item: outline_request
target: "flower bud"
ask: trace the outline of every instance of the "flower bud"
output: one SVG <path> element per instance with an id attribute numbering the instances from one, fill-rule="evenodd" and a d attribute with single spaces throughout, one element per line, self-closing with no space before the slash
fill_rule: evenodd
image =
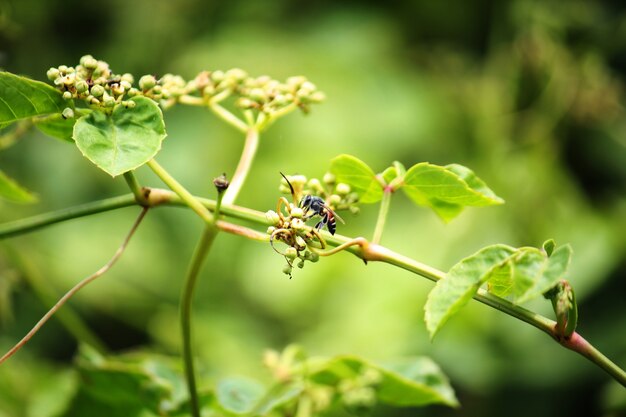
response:
<path id="1" fill-rule="evenodd" d="M 348 195 L 346 194 L 350 193 L 351 189 L 349 185 L 345 183 L 338 183 L 336 186 L 335 191 L 338 195 L 343 196 Z"/>
<path id="2" fill-rule="evenodd" d="M 62 117 L 65 119 L 69 119 L 74 118 L 74 113 L 73 109 L 69 108 L 65 108 L 62 113 Z"/>
<path id="3" fill-rule="evenodd" d="M 304 261 L 302 260 L 300 260 L 297 265 L 298 267 L 298 268 L 302 269 L 304 266 Z"/>
<path id="4" fill-rule="evenodd" d="M 326 96 L 323 92 L 319 91 L 316 91 L 308 96 L 308 100 L 311 102 L 316 103 L 324 102 L 322 101 L 326 100 Z"/>
<path id="5" fill-rule="evenodd" d="M 83 80 L 79 80 L 75 85 L 76 91 L 81 94 L 87 92 L 89 88 L 89 86 L 87 82 Z"/>
<path id="6" fill-rule="evenodd" d="M 60 65 L 58 68 L 58 70 L 62 73 L 66 73 L 68 69 L 69 68 L 65 65 Z"/>
<path id="7" fill-rule="evenodd" d="M 295 219 L 291 220 L 291 228 L 295 230 L 301 230 L 305 227 L 305 223 L 299 218 L 293 218 Z"/>
<path id="8" fill-rule="evenodd" d="M 245 79 L 248 75 L 245 71 L 239 68 L 234 68 L 227 71 L 226 71 L 225 75 L 227 78 L 231 78 L 237 81 L 241 81 Z"/>
<path id="9" fill-rule="evenodd" d="M 275 211 L 271 210 L 270 210 L 265 213 L 267 221 L 271 224 L 276 225 L 278 225 L 280 222 L 280 216 Z"/>
<path id="10" fill-rule="evenodd" d="M 311 189 L 319 192 L 323 191 L 323 188 L 320 182 L 317 178 L 314 178 L 309 180 L 307 186 Z"/>
<path id="11" fill-rule="evenodd" d="M 276 229 L 276 227 L 272 226 L 271 226 L 267 228 L 266 233 L 269 235 L 273 234 Z"/>
<path id="12" fill-rule="evenodd" d="M 302 209 L 298 207 L 295 207 L 292 209 L 290 214 L 292 218 L 301 219 L 303 218 L 304 213 Z"/>
<path id="13" fill-rule="evenodd" d="M 65 91 L 62 96 L 64 98 L 62 99 L 68 100 L 72 99 L 72 93 L 68 91 Z"/>
<path id="14" fill-rule="evenodd" d="M 90 55 L 86 55 L 82 57 L 81 56 L 80 63 L 85 69 L 92 70 L 96 69 L 98 66 L 98 60 L 97 60 Z"/>
<path id="15" fill-rule="evenodd" d="M 306 77 L 302 76 L 293 76 L 288 78 L 286 82 L 288 86 L 293 87 L 291 88 L 296 89 L 305 82 L 307 81 Z"/>
<path id="16" fill-rule="evenodd" d="M 264 90 L 259 88 L 254 88 L 252 89 L 251 89 L 248 95 L 250 99 L 251 99 L 258 102 L 263 102 L 267 100 L 267 96 Z"/>
<path id="17" fill-rule="evenodd" d="M 282 272 L 287 275 L 291 275 L 292 271 L 292 266 L 288 264 L 286 264 L 283 268 Z"/>
<path id="18" fill-rule="evenodd" d="M 335 206 L 339 204 L 341 202 L 341 198 L 339 195 L 335 194 L 334 194 L 330 196 L 328 201 L 331 206 Z"/>
<path id="19" fill-rule="evenodd" d="M 315 252 L 310 252 L 308 259 L 310 262 L 314 263 L 319 261 L 319 254 Z"/>
<path id="20" fill-rule="evenodd" d="M 213 81 L 217 83 L 221 82 L 225 78 L 225 74 L 224 72 L 220 70 L 215 70 L 217 71 L 213 71 L 210 76 Z"/>
<path id="21" fill-rule="evenodd" d="M 59 77 L 60 73 L 60 71 L 56 68 L 53 67 L 49 69 L 46 74 L 48 79 L 52 81 L 53 81 Z"/>
<path id="22" fill-rule="evenodd" d="M 300 236 L 296 236 L 295 240 L 296 248 L 296 249 L 301 250 L 307 249 L 306 248 L 306 243 L 304 239 Z"/>
<path id="23" fill-rule="evenodd" d="M 357 206 L 352 205 L 352 206 L 349 207 L 349 211 L 354 215 L 358 214 L 360 212 L 360 208 Z"/>
<path id="24" fill-rule="evenodd" d="M 328 185 L 332 185 L 335 183 L 336 179 L 335 175 L 329 172 L 327 172 L 323 177 L 323 182 Z"/>
<path id="25" fill-rule="evenodd" d="M 122 101 L 122 105 L 129 109 L 133 109 L 136 105 L 136 102 L 132 100 L 125 100 L 127 101 Z"/>
<path id="26" fill-rule="evenodd" d="M 289 180 L 294 187 L 301 187 L 305 185 L 307 181 L 307 180 L 306 176 L 302 175 L 292 175 L 294 176 L 289 176 Z"/>
<path id="27" fill-rule="evenodd" d="M 290 260 L 292 260 L 296 259 L 298 255 L 298 251 L 294 248 L 292 247 L 288 247 L 285 252 L 285 257 Z"/>
<path id="28" fill-rule="evenodd" d="M 92 95 L 97 98 L 102 96 L 104 94 L 105 90 L 105 89 L 103 86 L 99 85 L 93 85 L 90 91 L 91 95 Z"/>
<path id="29" fill-rule="evenodd" d="M 105 94 L 102 100 L 105 107 L 112 107 L 116 104 L 116 100 L 111 96 L 107 94 Z"/>
<path id="30" fill-rule="evenodd" d="M 152 75 L 145 75 L 140 78 L 139 83 L 140 84 L 138 84 L 141 90 L 148 90 L 152 88 L 156 85 L 157 81 L 155 77 Z"/>

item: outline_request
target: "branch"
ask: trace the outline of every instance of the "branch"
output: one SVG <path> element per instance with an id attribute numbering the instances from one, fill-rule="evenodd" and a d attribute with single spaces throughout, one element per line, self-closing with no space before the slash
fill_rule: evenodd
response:
<path id="1" fill-rule="evenodd" d="M 130 231 L 121 245 L 110 260 L 106 264 L 93 274 L 83 279 L 73 287 L 56 303 L 24 337 L 12 348 L 4 355 L 0 359 L 0 365 L 25 345 L 50 318 L 76 293 L 85 286 L 101 276 L 109 270 L 121 256 L 134 233 L 145 216 L 149 208 L 143 208 L 140 214 L 133 225 Z"/>

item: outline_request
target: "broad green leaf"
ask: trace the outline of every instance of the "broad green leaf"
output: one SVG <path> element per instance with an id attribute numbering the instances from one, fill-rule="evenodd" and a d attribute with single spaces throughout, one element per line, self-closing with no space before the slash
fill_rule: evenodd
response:
<path id="1" fill-rule="evenodd" d="M 299 382 L 295 382 L 278 387 L 276 390 L 272 389 L 264 395 L 259 403 L 255 405 L 255 409 L 259 415 L 264 415 L 273 410 L 277 409 L 290 403 L 301 395 L 305 389 L 305 385 Z"/>
<path id="2" fill-rule="evenodd" d="M 114 177 L 139 167 L 154 157 L 161 148 L 161 144 L 166 135 L 162 113 L 158 106 L 152 100 L 142 97 L 133 98 L 136 104 L 134 108 L 126 108 L 120 105 L 115 108 L 110 116 L 96 111 L 82 117 L 75 123 L 73 137 L 80 151 L 90 160 L 100 168 Z"/>
<path id="3" fill-rule="evenodd" d="M 370 383 L 375 389 L 378 401 L 393 406 L 422 406 L 430 404 L 441 404 L 451 406 L 458 406 L 458 402 L 446 377 L 431 359 L 423 357 L 411 358 L 385 365 L 377 365 L 355 356 L 340 356 L 318 364 L 311 374 L 311 379 L 319 384 L 337 386 L 344 380 L 357 379 L 363 380 L 371 379 Z"/>
<path id="4" fill-rule="evenodd" d="M 62 94 L 50 85 L 6 72 L 0 72 L 0 124 L 4 125 L 18 120 L 36 116 L 62 112 L 69 104 L 62 98 Z"/>
<path id="5" fill-rule="evenodd" d="M 265 388 L 257 382 L 247 378 L 236 377 L 232 377 L 221 380 L 217 385 L 216 390 L 216 398 L 222 408 L 227 411 L 236 414 L 245 414 L 250 412 L 262 398 L 265 392 Z"/>
<path id="6" fill-rule="evenodd" d="M 426 325 L 432 339 L 445 322 L 462 308 L 473 296 L 481 285 L 489 279 L 493 271 L 498 272 L 495 268 L 505 261 L 514 253 L 515 249 L 505 245 L 494 245 L 482 249 L 476 253 L 462 260 L 451 268 L 444 278 L 440 280 L 429 294 L 425 307 L 425 317 Z"/>
<path id="7" fill-rule="evenodd" d="M 467 206 L 485 206 L 502 204 L 503 200 L 496 196 L 472 171 L 465 167 L 456 164 L 443 167 L 426 163 L 419 163 L 410 168 L 404 177 L 404 189 L 407 195 L 417 204 L 432 208 L 446 223 L 456 216 Z"/>
<path id="8" fill-rule="evenodd" d="M 75 118 L 66 119 L 60 114 L 56 114 L 41 118 L 36 118 L 33 120 L 35 125 L 43 134 L 72 143 L 74 142 L 72 137 L 73 133 L 73 129 L 76 122 Z"/>
<path id="9" fill-rule="evenodd" d="M 546 262 L 543 272 L 524 293 L 515 301 L 518 303 L 522 303 L 542 295 L 544 293 L 556 285 L 564 276 L 569 266 L 570 260 L 571 260 L 572 250 L 571 246 L 568 244 L 556 248 Z"/>
<path id="10" fill-rule="evenodd" d="M 14 180 L 7 176 L 0 170 L 0 197 L 13 202 L 20 203 L 33 203 L 37 201 L 36 196 L 22 187 L 16 182 Z"/>
<path id="11" fill-rule="evenodd" d="M 374 203 L 380 201 L 383 195 L 383 188 L 372 169 L 362 161 L 355 157 L 350 155 L 343 154 L 334 158 L 331 162 L 330 170 L 336 177 L 337 183 L 345 183 L 351 186 L 352 190 L 356 192 L 359 196 L 359 202 L 364 203 Z"/>
<path id="12" fill-rule="evenodd" d="M 78 362 L 78 369 L 81 380 L 78 392 L 63 417 L 141 417 L 162 416 L 164 410 L 172 409 L 175 405 L 175 396 L 176 386 L 182 386 L 182 376 L 174 371 L 166 372 L 164 367 L 171 367 L 164 358 L 160 365 L 155 364 L 156 358 L 127 355 L 116 357 L 105 357 L 86 347 L 81 347 L 80 356 Z M 171 382 L 176 379 L 180 380 L 175 385 Z"/>

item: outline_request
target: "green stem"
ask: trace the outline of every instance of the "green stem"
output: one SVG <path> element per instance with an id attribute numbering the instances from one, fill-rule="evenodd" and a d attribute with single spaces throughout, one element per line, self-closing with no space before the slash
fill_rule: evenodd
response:
<path id="1" fill-rule="evenodd" d="M 205 228 L 199 241 L 195 249 L 185 281 L 181 297 L 181 307 L 180 317 L 182 337 L 184 370 L 189 394 L 192 413 L 192 417 L 200 417 L 200 411 L 193 358 L 193 350 L 191 320 L 191 316 L 193 297 L 198 277 L 203 263 L 217 235 L 217 230 L 213 224 L 208 224 Z"/>
<path id="2" fill-rule="evenodd" d="M 237 117 L 220 105 L 216 103 L 212 102 L 209 104 L 209 108 L 219 117 L 226 122 L 240 131 L 246 133 L 249 128 L 247 124 L 242 121 Z"/>
<path id="3" fill-rule="evenodd" d="M 238 165 L 234 174 L 231 179 L 230 184 L 224 195 L 223 202 L 226 205 L 233 204 L 242 187 L 249 172 L 257 150 L 259 142 L 259 131 L 255 128 L 252 127 L 247 129 L 244 147 Z"/>
<path id="4" fill-rule="evenodd" d="M 504 299 L 495 296 L 481 289 L 474 297 L 478 301 L 525 322 L 548 334 L 564 346 L 579 353 L 607 372 L 617 381 L 626 387 L 626 373 L 619 366 L 612 362 L 595 348 L 575 333 L 568 339 L 561 340 L 555 335 L 554 321 L 516 305 Z M 438 281 L 445 276 L 444 272 L 392 251 L 382 246 L 368 243 L 365 238 L 357 239 L 322 232 L 327 243 L 332 246 L 346 245 L 346 251 L 353 253 L 367 261 L 381 261 L 401 268 L 434 281 Z M 0 239 L 28 232 L 49 225 L 67 220 L 136 204 L 133 194 L 108 199 L 0 225 Z M 229 217 L 241 219 L 265 226 L 271 225 L 264 213 L 233 205 L 223 205 L 220 212 Z M 185 204 L 180 198 L 167 190 L 151 189 L 148 200 L 150 206 L 167 205 L 179 206 Z M 235 234 L 267 242 L 267 236 L 243 227 L 224 222 L 218 222 L 220 229 Z M 206 209 L 214 209 L 217 202 L 207 199 L 197 199 Z"/>
<path id="5" fill-rule="evenodd" d="M 136 177 L 132 171 L 126 171 L 123 175 L 126 182 L 130 189 L 133 193 L 137 202 L 141 205 L 145 205 L 145 197 L 143 193 L 140 185 Z"/>
<path id="6" fill-rule="evenodd" d="M 373 236 L 372 240 L 372 244 L 376 244 L 380 243 L 380 242 L 388 214 L 391 200 L 392 192 L 391 188 L 385 187 L 383 195 L 380 205 L 379 212 Z"/>
<path id="7" fill-rule="evenodd" d="M 153 159 L 147 162 L 147 164 L 164 183 L 173 191 L 195 212 L 207 223 L 213 223 L 213 217 L 208 209 L 202 205 L 202 203 L 177 181 L 161 166 Z"/>

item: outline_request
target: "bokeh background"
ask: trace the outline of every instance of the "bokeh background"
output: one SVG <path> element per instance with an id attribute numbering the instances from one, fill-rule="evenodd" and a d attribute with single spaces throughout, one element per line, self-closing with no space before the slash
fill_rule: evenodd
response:
<path id="1" fill-rule="evenodd" d="M 623 368 L 626 364 L 626 123 L 624 80 L 626 76 L 626 11 L 621 1 L 535 1 L 531 0 L 294 2 L 285 0 L 179 1 L 133 0 L 86 1 L 0 0 L 0 68 L 42 80 L 49 66 L 75 65 L 86 52 L 109 62 L 116 72 L 164 74 L 169 71 L 190 79 L 201 70 L 243 68 L 252 75 L 268 74 L 277 79 L 304 74 L 328 95 L 327 101 L 306 116 L 296 114 L 280 121 L 263 136 L 258 158 L 238 203 L 263 211 L 273 208 L 278 197 L 279 171 L 322 177 L 334 155 L 350 152 L 380 172 L 396 159 L 408 166 L 425 160 L 437 164 L 460 163 L 473 169 L 508 204 L 493 208 L 469 209 L 447 226 L 428 210 L 415 207 L 400 194 L 393 201 L 383 245 L 443 270 L 485 245 L 502 242 L 515 246 L 540 245 L 547 237 L 572 244 L 575 254 L 569 276 L 579 298 L 580 332 Z M 198 352 L 205 375 L 213 379 L 234 373 L 263 378 L 262 351 L 299 342 L 312 356 L 357 353 L 374 360 L 413 355 L 431 355 L 449 376 L 463 405 L 459 411 L 438 408 L 380 411 L 384 416 L 484 416 L 625 415 L 626 391 L 585 359 L 565 350 L 534 329 L 474 301 L 430 343 L 423 322 L 423 304 L 432 283 L 388 266 L 363 263 L 345 253 L 295 271 L 291 281 L 281 271 L 284 261 L 267 246 L 223 234 L 210 255 L 198 289 L 194 311 Z M 182 277 L 202 225 L 190 210 L 164 208 L 152 211 L 116 268 L 71 300 L 71 306 L 113 351 L 144 349 L 174 355 L 179 353 L 177 306 Z M 116 249 L 137 213 L 135 207 L 69 222 L 0 242 L 0 346 L 4 351 L 22 336 L 46 310 L 35 288 L 44 288 L 58 295 L 106 262 Z M 128 192 L 122 178 L 112 179 L 86 161 L 76 148 L 34 132 L 0 154 L 0 168 L 39 195 L 40 203 L 27 207 L 0 201 L 0 222 Z M 223 172 L 233 172 L 243 141 L 239 134 L 202 109 L 176 108 L 166 114 L 168 135 L 158 161 L 196 194 L 213 195 L 211 179 Z M 43 416 L 41 408 L 61 375 L 68 372 L 78 343 L 54 319 L 16 356 L 0 368 L 0 417 Z M 370 236 L 376 216 L 376 207 L 366 206 L 357 218 L 346 214 L 340 234 Z M 144 184 L 162 186 L 145 167 L 137 173 Z M 539 300 L 528 307 L 550 316 L 549 303 Z"/>

